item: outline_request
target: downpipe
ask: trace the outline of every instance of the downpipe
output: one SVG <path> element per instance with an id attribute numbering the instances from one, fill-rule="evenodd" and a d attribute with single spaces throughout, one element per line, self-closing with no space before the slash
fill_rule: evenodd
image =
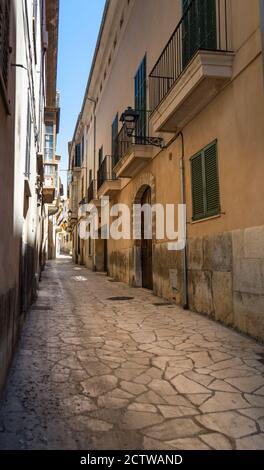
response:
<path id="1" fill-rule="evenodd" d="M 185 224 L 186 224 L 185 229 L 186 238 L 182 256 L 183 266 L 183 307 L 184 309 L 188 309 L 188 280 L 187 257 L 187 219 L 186 217 Z M 180 170 L 181 192 L 181 203 L 185 205 L 186 208 L 186 191 L 185 176 L 184 153 L 184 140 L 183 133 L 181 132 L 177 135 L 181 137 L 182 147 L 182 155 L 180 161 Z"/>
<path id="2" fill-rule="evenodd" d="M 180 131 L 166 144 L 164 148 L 168 149 L 172 143 L 176 141 L 180 137 L 181 139 L 182 153 L 181 155 L 179 169 L 180 167 L 181 194 L 181 204 L 184 204 L 186 208 L 186 193 L 185 170 L 185 163 L 184 161 L 185 155 L 184 136 L 182 131 Z M 188 278 L 187 255 L 187 217 L 185 223 L 186 224 L 185 229 L 186 238 L 185 243 L 184 249 L 182 251 L 183 278 L 183 298 L 182 307 L 187 310 L 189 305 L 188 298 Z"/>

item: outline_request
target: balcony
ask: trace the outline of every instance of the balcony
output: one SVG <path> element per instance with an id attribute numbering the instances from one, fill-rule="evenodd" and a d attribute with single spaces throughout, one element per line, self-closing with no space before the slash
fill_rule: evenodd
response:
<path id="1" fill-rule="evenodd" d="M 185 10 L 184 14 L 151 72 L 149 77 L 151 117 L 151 122 L 154 132 L 176 132 L 181 129 L 203 109 L 219 92 L 232 77 L 233 62 L 234 54 L 228 50 L 228 27 L 226 2 L 222 0 L 193 0 Z"/>
<path id="2" fill-rule="evenodd" d="M 55 188 L 49 187 L 44 187 L 42 191 L 43 197 L 43 203 L 46 204 L 52 204 L 54 200 L 55 196 Z"/>
<path id="3" fill-rule="evenodd" d="M 97 182 L 98 180 L 98 198 L 106 196 L 112 197 L 120 191 L 121 187 L 121 181 L 117 179 L 117 177 L 113 169 L 113 159 L 111 155 L 107 155 L 104 159 L 99 168 L 98 173 Z"/>
<path id="4" fill-rule="evenodd" d="M 150 143 L 149 132 L 149 112 L 144 110 L 139 112 L 139 120 L 136 127 L 136 135 L 128 136 L 127 134 L 125 124 L 121 129 L 117 137 L 116 144 L 116 154 L 113 158 L 114 164 L 114 170 L 117 177 L 132 178 L 145 167 L 144 166 L 152 159 L 153 153 L 153 147 Z"/>

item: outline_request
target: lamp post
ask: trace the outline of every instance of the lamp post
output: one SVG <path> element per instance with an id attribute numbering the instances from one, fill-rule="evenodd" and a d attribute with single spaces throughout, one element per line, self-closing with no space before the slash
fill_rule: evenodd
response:
<path id="1" fill-rule="evenodd" d="M 135 141 L 145 145 L 152 145 L 157 147 L 164 148 L 164 140 L 159 137 L 153 137 L 142 135 L 136 135 L 136 125 L 139 119 L 142 112 L 146 113 L 148 111 L 142 110 L 136 110 L 129 106 L 121 115 L 120 119 L 125 129 L 127 135 L 130 140 L 134 136 Z"/>
<path id="2" fill-rule="evenodd" d="M 139 112 L 133 109 L 131 108 L 133 107 L 128 107 L 122 114 L 120 118 L 120 120 L 125 127 L 126 131 L 128 137 L 132 137 L 134 133 L 136 128 L 136 124 L 139 118 Z"/>

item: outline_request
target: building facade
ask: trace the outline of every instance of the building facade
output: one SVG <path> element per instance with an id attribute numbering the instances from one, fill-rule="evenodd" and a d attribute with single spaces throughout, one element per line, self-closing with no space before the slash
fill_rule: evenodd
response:
<path id="1" fill-rule="evenodd" d="M 45 203 L 43 158 L 44 148 L 44 124 L 47 107 L 47 95 L 54 86 L 56 90 L 56 73 L 53 77 L 48 55 L 50 48 L 57 49 L 57 43 L 50 37 L 48 43 L 48 30 L 58 22 L 58 1 L 45 0 L 20 0 L 0 0 L 0 7 L 0 212 L 3 224 L 0 237 L 0 390 L 2 389 L 18 336 L 26 314 L 37 293 L 38 285 L 46 257 L 46 238 L 48 222 L 48 211 Z M 49 16 L 51 5 L 56 7 L 57 15 Z"/>
<path id="2" fill-rule="evenodd" d="M 107 1 L 83 104 L 69 148 L 69 167 L 72 176 L 69 188 L 73 233 L 73 260 L 96 270 L 108 272 L 110 276 L 135 286 L 149 288 L 156 294 L 194 311 L 208 316 L 258 338 L 264 339 L 264 220 L 262 178 L 264 169 L 263 16 L 263 1 L 255 0 L 182 0 L 111 0 Z M 99 204 L 101 197 L 110 197 L 110 207 L 117 203 L 131 207 L 136 204 L 186 204 L 186 246 L 176 252 L 168 249 L 169 236 L 157 237 L 157 213 L 152 214 L 152 239 L 134 238 L 82 240 L 80 236 L 80 224 L 84 214 L 80 209 L 85 202 Z M 103 222 L 99 215 L 98 235 L 104 232 Z M 130 231 L 132 235 L 134 221 L 131 216 Z M 178 222 L 175 208 L 175 227 Z M 112 212 L 112 220 L 118 217 Z"/>

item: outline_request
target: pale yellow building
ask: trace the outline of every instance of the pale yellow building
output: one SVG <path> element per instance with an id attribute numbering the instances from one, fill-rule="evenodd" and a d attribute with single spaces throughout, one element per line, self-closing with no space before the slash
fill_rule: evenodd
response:
<path id="1" fill-rule="evenodd" d="M 264 208 L 263 204 L 264 144 L 263 13 L 263 2 L 258 0 L 143 0 L 111 0 L 107 1 L 83 104 L 70 147 L 70 168 L 74 177 L 69 188 L 75 226 L 73 251 L 75 260 L 93 269 L 104 270 L 111 276 L 134 286 L 152 289 L 154 293 L 192 310 L 209 316 L 257 337 L 264 338 Z M 156 218 L 153 214 L 153 240 L 107 240 L 83 241 L 78 238 L 78 208 L 81 202 L 97 201 L 103 196 L 109 196 L 111 205 L 118 202 L 131 206 L 135 203 L 187 204 L 187 247 L 180 251 L 168 251 L 167 239 L 159 240 L 155 238 Z M 130 138 L 126 127 L 120 120 L 121 114 L 130 106 L 137 111 L 134 134 Z"/>
<path id="2" fill-rule="evenodd" d="M 44 125 L 48 107 L 56 107 L 53 97 L 56 92 L 56 82 L 59 0 L 44 0 L 40 1 L 24 0 L 0 0 L 0 207 L 1 221 L 0 244 L 0 392 L 2 391 L 25 318 L 33 302 L 36 298 L 40 280 L 46 257 L 46 243 L 48 215 L 45 197 L 43 156 L 45 151 L 44 138 Z"/>

